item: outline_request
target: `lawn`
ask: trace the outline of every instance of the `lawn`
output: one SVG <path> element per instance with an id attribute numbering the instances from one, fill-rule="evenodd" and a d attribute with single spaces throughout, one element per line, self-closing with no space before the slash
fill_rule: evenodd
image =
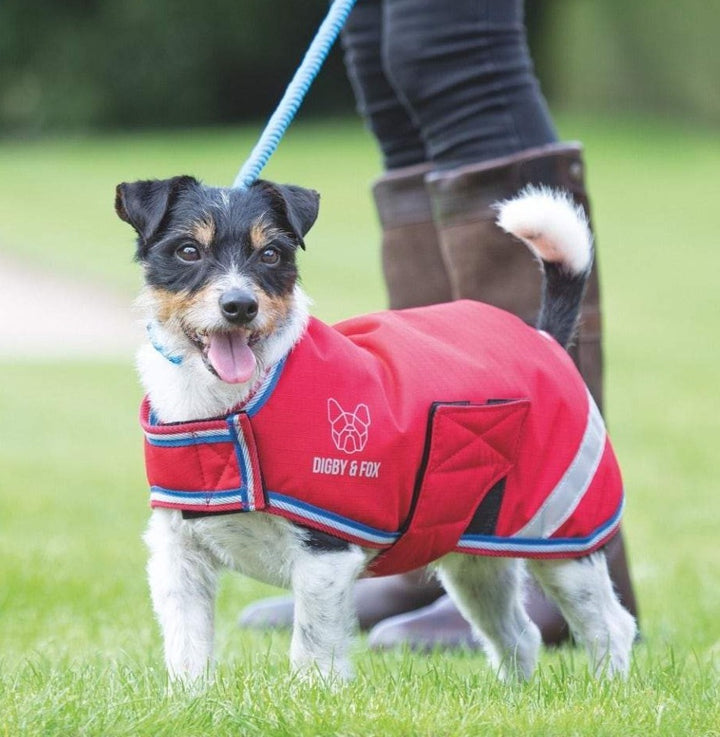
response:
<path id="1" fill-rule="evenodd" d="M 586 676 L 584 655 L 570 647 L 543 655 L 539 674 L 527 685 L 505 686 L 496 683 L 480 654 L 371 654 L 357 646 L 358 679 L 344 690 L 330 691 L 296 682 L 288 675 L 288 634 L 247 634 L 234 627 L 237 611 L 247 602 L 274 590 L 236 576 L 224 577 L 218 609 L 219 680 L 205 694 L 166 693 L 158 633 L 152 619 L 144 577 L 145 552 L 139 538 L 148 512 L 136 412 L 140 396 L 131 364 L 0 362 L 0 557 L 0 735 L 371 735 L 720 735 L 720 495 L 716 443 L 720 433 L 717 385 L 720 251 L 713 219 L 720 155 L 716 135 L 648 121 L 561 118 L 563 135 L 585 140 L 606 306 L 609 423 L 628 488 L 627 534 L 641 607 L 643 635 L 628 682 L 594 683 Z M 0 250 L 45 268 L 88 277 L 131 298 L 138 281 L 129 230 L 112 213 L 113 186 L 121 180 L 188 172 L 214 183 L 231 182 L 255 134 L 247 129 L 133 135 L 57 141 L 0 143 Z M 382 306 L 384 300 L 377 261 L 377 231 L 367 187 L 379 164 L 370 139 L 355 122 L 297 124 L 268 167 L 267 177 L 313 186 L 322 192 L 321 216 L 302 256 L 303 278 L 319 316 L 330 320 Z"/>

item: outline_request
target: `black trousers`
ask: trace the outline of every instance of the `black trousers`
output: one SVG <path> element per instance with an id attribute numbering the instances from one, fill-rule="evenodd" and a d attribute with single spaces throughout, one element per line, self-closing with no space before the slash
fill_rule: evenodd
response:
<path id="1" fill-rule="evenodd" d="M 442 168 L 485 161 L 558 140 L 535 75 L 526 40 L 522 0 L 358 0 L 342 33 L 346 65 L 359 110 L 379 143 L 387 170 L 431 161 Z"/>

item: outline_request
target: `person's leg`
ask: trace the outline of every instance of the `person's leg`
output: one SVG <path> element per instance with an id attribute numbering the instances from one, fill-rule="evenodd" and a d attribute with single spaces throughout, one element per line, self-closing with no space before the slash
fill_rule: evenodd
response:
<path id="1" fill-rule="evenodd" d="M 451 6 L 439 0 L 385 0 L 384 60 L 387 76 L 421 130 L 424 144 L 436 171 L 428 176 L 428 185 L 454 298 L 470 298 L 497 304 L 533 323 L 539 303 L 541 274 L 527 252 L 510 246 L 507 235 L 496 228 L 493 203 L 511 196 L 528 183 L 562 187 L 571 191 L 579 204 L 589 210 L 580 147 L 560 144 L 534 74 L 526 42 L 522 0 L 457 0 Z M 474 643 L 469 629 L 448 598 L 443 598 L 423 609 L 384 621 L 371 632 L 370 641 L 374 647 L 390 647 L 401 643 L 417 648 Z M 601 335 L 598 279 L 594 270 L 584 302 L 582 321 L 573 356 L 599 405 L 603 406 Z M 527 591 L 527 607 L 532 619 L 539 625 L 546 643 L 557 644 L 568 637 L 568 627 L 555 606 L 534 586 Z M 624 605 L 635 615 L 637 610 L 621 533 L 606 548 L 611 575 Z"/>
<path id="2" fill-rule="evenodd" d="M 373 194 L 382 229 L 381 257 L 390 308 L 397 309 L 449 301 L 451 297 L 450 285 L 434 225 L 430 200 L 424 184 L 424 176 L 429 170 L 425 148 L 418 126 L 398 98 L 386 75 L 381 56 L 383 28 L 383 6 L 381 0 L 364 0 L 352 10 L 342 34 L 345 63 L 357 103 L 357 109 L 378 142 L 387 173 L 373 185 Z"/>
<path id="3" fill-rule="evenodd" d="M 529 178 L 523 162 L 548 146 L 558 146 L 557 137 L 533 71 L 525 36 L 522 0 L 457 0 L 450 6 L 440 0 L 385 0 L 383 59 L 388 78 L 418 124 L 435 171 L 428 182 L 454 299 L 469 298 L 491 303 L 533 322 L 539 307 L 541 276 L 530 252 L 508 247 L 511 237 L 496 227 L 493 203 L 515 194 Z M 534 181 L 554 183 L 553 161 L 545 157 L 545 165 L 531 176 Z"/>
<path id="4" fill-rule="evenodd" d="M 383 67 L 395 92 L 404 103 L 420 130 L 430 161 L 442 168 L 488 161 L 556 141 L 557 135 L 535 76 L 526 40 L 522 0 L 453 0 L 452 4 L 440 0 L 384 0 Z"/>
<path id="5" fill-rule="evenodd" d="M 381 151 L 385 170 L 394 170 L 426 163 L 426 152 L 419 128 L 397 96 L 386 75 L 381 56 L 383 32 L 383 0 L 361 0 L 352 10 L 342 31 L 341 38 L 347 72 L 357 104 L 357 110 L 375 138 Z"/>

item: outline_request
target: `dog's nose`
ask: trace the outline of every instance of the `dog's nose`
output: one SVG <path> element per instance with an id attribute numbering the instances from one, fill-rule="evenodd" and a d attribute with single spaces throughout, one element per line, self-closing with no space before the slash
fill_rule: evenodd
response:
<path id="1" fill-rule="evenodd" d="M 220 308 L 223 315 L 227 320 L 237 325 L 246 324 L 252 321 L 258 315 L 258 303 L 254 296 L 247 291 L 239 289 L 232 289 L 225 292 L 220 296 L 219 301 Z"/>

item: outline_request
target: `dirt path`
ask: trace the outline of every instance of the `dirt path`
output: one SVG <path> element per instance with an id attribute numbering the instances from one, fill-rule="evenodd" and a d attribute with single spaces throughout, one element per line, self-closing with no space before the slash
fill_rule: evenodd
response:
<path id="1" fill-rule="evenodd" d="M 15 358 L 49 359 L 96 358 L 131 358 L 142 339 L 142 331 L 130 309 L 130 300 L 97 286 L 67 281 L 49 273 L 41 273 L 0 253 L 0 361 Z"/>

